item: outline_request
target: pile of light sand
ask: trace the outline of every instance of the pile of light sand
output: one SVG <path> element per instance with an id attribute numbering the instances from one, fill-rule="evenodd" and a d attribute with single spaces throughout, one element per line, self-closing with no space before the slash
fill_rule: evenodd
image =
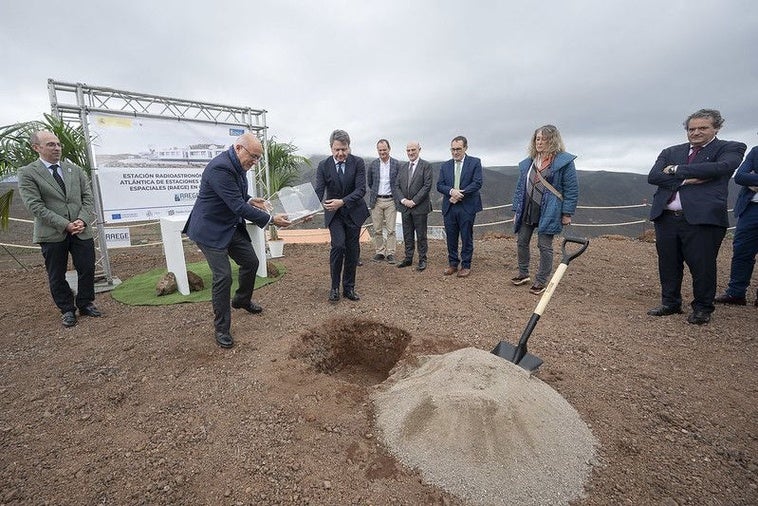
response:
<path id="1" fill-rule="evenodd" d="M 385 443 L 393 454 L 407 466 L 418 469 L 426 481 L 475 504 L 565 504 L 582 495 L 584 483 L 594 462 L 597 441 L 571 405 L 549 386 L 512 363 L 482 350 L 467 348 L 443 355 L 422 357 L 420 367 L 411 371 L 399 371 L 392 375 L 372 397 L 376 407 L 376 421 Z"/>

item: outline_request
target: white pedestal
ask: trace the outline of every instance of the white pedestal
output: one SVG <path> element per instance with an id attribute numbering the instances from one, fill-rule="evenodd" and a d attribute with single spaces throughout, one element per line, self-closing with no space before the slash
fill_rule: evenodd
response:
<path id="1" fill-rule="evenodd" d="M 267 277 L 267 273 L 265 243 L 265 231 L 254 224 L 247 222 L 246 225 L 247 230 L 251 238 L 253 248 L 259 261 L 259 267 L 256 274 L 260 277 Z"/>
<path id="2" fill-rule="evenodd" d="M 188 217 L 188 215 L 174 215 L 160 218 L 160 223 L 163 246 L 168 271 L 173 272 L 176 277 L 178 291 L 183 295 L 188 295 L 190 292 L 187 275 L 186 265 L 181 234 Z"/>

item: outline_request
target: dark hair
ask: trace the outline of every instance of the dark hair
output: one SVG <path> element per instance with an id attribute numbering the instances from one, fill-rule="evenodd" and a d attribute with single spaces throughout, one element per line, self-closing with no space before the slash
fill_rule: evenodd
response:
<path id="1" fill-rule="evenodd" d="M 381 143 L 386 143 L 388 149 L 391 149 L 389 141 L 385 139 L 379 139 L 377 142 L 377 146 Z"/>
<path id="2" fill-rule="evenodd" d="M 330 139 L 329 143 L 331 147 L 335 141 L 338 141 L 344 143 L 348 146 L 350 145 L 350 139 L 349 135 L 346 131 L 337 129 L 332 132 L 330 136 Z"/>
<path id="3" fill-rule="evenodd" d="M 691 119 L 710 119 L 714 128 L 718 130 L 723 126 L 725 120 L 721 115 L 720 111 L 713 109 L 701 109 L 688 116 L 684 123 L 685 129 L 688 129 L 688 124 Z"/>
<path id="4" fill-rule="evenodd" d="M 454 137 L 451 142 L 451 144 L 454 142 L 458 141 L 462 141 L 464 149 L 465 148 L 467 148 L 467 141 L 466 137 L 465 137 L 461 135 Z"/>

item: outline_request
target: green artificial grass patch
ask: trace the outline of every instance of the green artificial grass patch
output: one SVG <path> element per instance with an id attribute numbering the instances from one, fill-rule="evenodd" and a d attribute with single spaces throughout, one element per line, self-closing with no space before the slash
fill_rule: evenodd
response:
<path id="1" fill-rule="evenodd" d="M 187 270 L 192 271 L 203 279 L 205 289 L 182 296 L 178 291 L 168 295 L 156 296 L 156 286 L 161 277 L 168 272 L 166 268 L 158 268 L 135 276 L 124 281 L 111 292 L 112 297 L 119 302 L 129 305 L 164 305 L 191 302 L 205 302 L 211 300 L 212 274 L 206 261 L 187 264 Z M 279 271 L 279 276 L 275 278 L 266 278 L 256 277 L 255 287 L 256 289 L 276 281 L 286 272 L 282 264 L 274 263 Z M 232 261 L 233 284 L 231 289 L 232 293 L 238 288 L 238 266 Z"/>

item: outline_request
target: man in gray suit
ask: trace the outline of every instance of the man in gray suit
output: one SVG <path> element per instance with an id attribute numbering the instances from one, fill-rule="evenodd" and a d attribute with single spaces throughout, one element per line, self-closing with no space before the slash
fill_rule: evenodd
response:
<path id="1" fill-rule="evenodd" d="M 405 259 L 397 265 L 399 269 L 412 265 L 415 246 L 414 234 L 418 241 L 419 262 L 416 271 L 422 271 L 426 269 L 428 244 L 427 239 L 427 221 L 428 215 L 432 210 L 429 194 L 432 186 L 432 166 L 426 161 L 419 158 L 421 147 L 417 141 L 408 143 L 406 150 L 409 161 L 400 168 L 393 189 L 393 193 L 398 209 L 401 214 L 405 249 Z"/>
<path id="2" fill-rule="evenodd" d="M 392 195 L 396 177 L 401 163 L 390 156 L 390 145 L 386 139 L 380 139 L 377 143 L 377 150 L 379 158 L 370 163 L 367 173 L 367 185 L 374 235 L 375 254 L 372 260 L 379 261 L 386 260 L 391 264 L 395 263 L 396 234 L 395 236 L 396 214 L 395 202 Z"/>
<path id="3" fill-rule="evenodd" d="M 79 167 L 61 159 L 62 147 L 58 137 L 48 131 L 37 131 L 30 136 L 31 147 L 39 154 L 39 159 L 18 170 L 19 192 L 25 206 L 34 217 L 33 242 L 40 244 L 48 276 L 51 295 L 62 315 L 63 327 L 73 327 L 77 321 L 75 312 L 78 307 L 80 315 L 95 317 L 102 315 L 93 303 L 95 296 L 94 288 L 95 254 L 92 225 L 96 219 L 93 205 L 94 201 L 88 175 Z M 69 253 L 78 274 L 77 292 L 75 297 L 65 277 Z"/>

